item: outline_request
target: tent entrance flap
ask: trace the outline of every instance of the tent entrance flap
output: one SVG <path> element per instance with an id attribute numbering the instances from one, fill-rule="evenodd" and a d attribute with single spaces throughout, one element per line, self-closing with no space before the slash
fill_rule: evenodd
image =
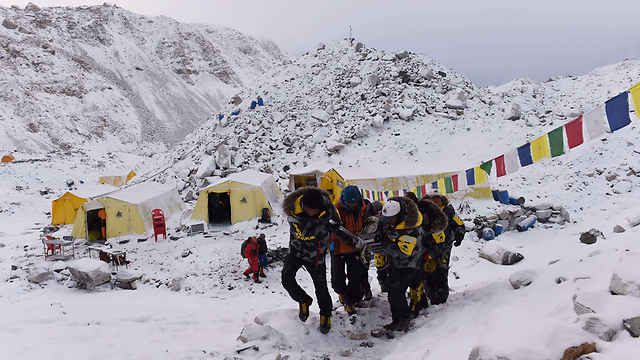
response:
<path id="1" fill-rule="evenodd" d="M 296 189 L 307 186 L 318 187 L 317 178 L 315 175 L 298 175 L 294 177 L 295 185 L 294 184 L 295 188 Z"/>
<path id="2" fill-rule="evenodd" d="M 231 225 L 231 215 L 230 192 L 222 192 L 218 193 L 214 192 L 208 192 L 208 215 L 210 224 L 227 225 Z"/>

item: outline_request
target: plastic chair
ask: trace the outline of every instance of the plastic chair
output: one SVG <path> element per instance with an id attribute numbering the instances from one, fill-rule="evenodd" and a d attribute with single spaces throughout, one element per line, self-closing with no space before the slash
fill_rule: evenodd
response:
<path id="1" fill-rule="evenodd" d="M 153 224 L 155 241 L 157 242 L 157 239 L 158 235 L 163 235 L 165 240 L 166 238 L 166 227 L 164 214 L 162 210 L 160 209 L 155 209 L 153 210 L 152 211 L 152 220 Z"/>

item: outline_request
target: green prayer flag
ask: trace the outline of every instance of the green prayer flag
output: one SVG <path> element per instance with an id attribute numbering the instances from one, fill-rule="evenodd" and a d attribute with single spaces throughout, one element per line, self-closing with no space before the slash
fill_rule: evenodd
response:
<path id="1" fill-rule="evenodd" d="M 452 178 L 450 177 L 446 177 L 444 180 L 446 193 L 452 193 L 454 192 Z"/>
<path id="2" fill-rule="evenodd" d="M 491 161 L 488 161 L 479 166 L 479 167 L 487 173 L 487 177 L 488 176 L 492 173 L 491 172 L 493 160 L 489 160 Z"/>
<path id="3" fill-rule="evenodd" d="M 565 153 L 564 149 L 563 130 L 562 126 L 555 129 L 548 133 L 549 144 L 551 153 L 551 157 L 559 156 Z"/>

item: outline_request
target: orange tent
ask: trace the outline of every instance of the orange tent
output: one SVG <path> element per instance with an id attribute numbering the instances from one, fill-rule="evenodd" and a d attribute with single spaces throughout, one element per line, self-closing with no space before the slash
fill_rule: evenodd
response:
<path id="1" fill-rule="evenodd" d="M 16 158 L 12 155 L 10 154 L 2 157 L 1 162 L 4 163 L 12 163 L 15 159 Z"/>

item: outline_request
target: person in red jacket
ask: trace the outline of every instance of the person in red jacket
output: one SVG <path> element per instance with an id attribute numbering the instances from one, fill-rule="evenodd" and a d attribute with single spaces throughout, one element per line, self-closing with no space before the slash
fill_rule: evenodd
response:
<path id="1" fill-rule="evenodd" d="M 248 278 L 250 278 L 250 274 L 253 274 L 253 280 L 257 283 L 261 283 L 261 280 L 259 278 L 260 271 L 259 264 L 259 247 L 256 236 L 252 236 L 246 241 L 248 242 L 244 250 L 244 255 L 247 259 L 250 267 L 246 271 L 245 269 L 244 275 Z"/>

